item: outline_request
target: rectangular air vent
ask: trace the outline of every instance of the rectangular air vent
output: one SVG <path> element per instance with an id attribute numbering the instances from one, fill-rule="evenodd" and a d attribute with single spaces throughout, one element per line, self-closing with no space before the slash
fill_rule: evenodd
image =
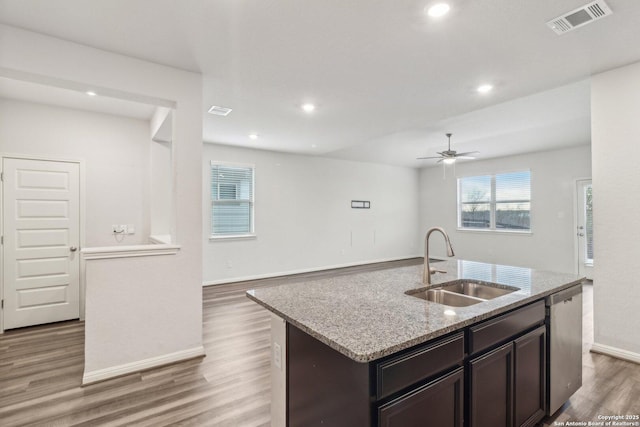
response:
<path id="1" fill-rule="evenodd" d="M 207 111 L 211 114 L 223 116 L 227 116 L 232 110 L 231 108 L 216 106 L 214 105 Z"/>
<path id="2" fill-rule="evenodd" d="M 546 23 L 553 31 L 560 35 L 595 21 L 599 19 L 612 14 L 611 10 L 604 0 L 599 0 L 588 4 L 580 8 L 576 9 L 550 21 Z"/>

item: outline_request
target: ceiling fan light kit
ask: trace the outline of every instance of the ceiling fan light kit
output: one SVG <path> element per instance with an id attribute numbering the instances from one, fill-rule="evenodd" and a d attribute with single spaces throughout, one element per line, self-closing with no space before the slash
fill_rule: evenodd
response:
<path id="1" fill-rule="evenodd" d="M 445 164 L 454 164 L 457 159 L 461 159 L 468 160 L 475 159 L 474 154 L 478 154 L 478 151 L 465 152 L 461 153 L 457 153 L 457 151 L 451 149 L 451 139 L 452 133 L 446 133 L 448 140 L 448 149 L 441 152 L 437 152 L 438 156 L 422 157 L 416 158 L 419 160 L 438 159 L 437 163 L 443 162 Z"/>

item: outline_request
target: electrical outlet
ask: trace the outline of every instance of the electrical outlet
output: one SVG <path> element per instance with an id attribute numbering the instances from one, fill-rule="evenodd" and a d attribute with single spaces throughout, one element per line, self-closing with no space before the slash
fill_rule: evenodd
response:
<path id="1" fill-rule="evenodd" d="M 117 234 L 123 234 L 126 230 L 126 226 L 124 225 L 119 225 L 115 224 L 113 225 L 112 226 L 112 233 Z"/>
<path id="2" fill-rule="evenodd" d="M 274 342 L 273 345 L 273 361 L 275 366 L 279 369 L 281 369 L 281 347 L 278 343 Z"/>
<path id="3" fill-rule="evenodd" d="M 132 235 L 135 234 L 135 226 L 133 224 L 129 224 L 125 226 L 126 228 L 126 234 Z"/>

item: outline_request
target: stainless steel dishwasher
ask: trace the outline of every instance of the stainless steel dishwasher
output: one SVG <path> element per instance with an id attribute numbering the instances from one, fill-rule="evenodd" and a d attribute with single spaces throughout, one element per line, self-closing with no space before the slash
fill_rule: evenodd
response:
<path id="1" fill-rule="evenodd" d="M 551 295 L 546 298 L 547 323 L 547 416 L 554 413 L 582 386 L 582 285 L 580 284 Z"/>

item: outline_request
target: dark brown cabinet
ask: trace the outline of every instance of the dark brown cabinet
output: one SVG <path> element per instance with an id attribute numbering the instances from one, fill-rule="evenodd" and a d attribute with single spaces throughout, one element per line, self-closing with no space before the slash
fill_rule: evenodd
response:
<path id="1" fill-rule="evenodd" d="M 395 399 L 379 408 L 378 413 L 378 427 L 422 427 L 427 426 L 452 427 L 463 427 L 463 418 L 464 372 L 463 368 L 459 368 L 453 372 L 443 377 L 429 383 Z"/>
<path id="2" fill-rule="evenodd" d="M 469 362 L 469 427 L 527 427 L 535 425 L 543 418 L 545 409 L 545 346 L 546 328 L 542 326 L 516 339 L 474 359 Z"/>
<path id="3" fill-rule="evenodd" d="M 397 427 L 427 426 L 452 427 L 464 427 L 464 359 L 465 355 L 464 332 L 459 332 L 370 363 L 357 363 L 292 325 L 287 324 L 287 407 L 288 427 L 369 427 L 374 426 Z"/>
<path id="4" fill-rule="evenodd" d="M 513 423 L 512 411 L 513 405 L 514 350 L 511 342 L 469 362 L 469 386 L 470 390 L 469 417 L 468 426 L 473 427 L 511 427 Z"/>
<path id="5" fill-rule="evenodd" d="M 514 341 L 514 378 L 515 382 L 514 395 L 514 422 L 516 427 L 534 426 L 545 415 L 546 390 L 545 386 L 546 376 L 545 364 L 546 327 L 543 326 L 519 338 Z"/>
<path id="6" fill-rule="evenodd" d="M 451 334 L 368 363 L 356 362 L 292 325 L 287 324 L 287 405 L 288 427 L 429 427 L 531 427 L 543 418 L 545 410 L 546 371 L 546 337 L 544 301 L 540 300 L 511 311 L 469 326 Z"/>

